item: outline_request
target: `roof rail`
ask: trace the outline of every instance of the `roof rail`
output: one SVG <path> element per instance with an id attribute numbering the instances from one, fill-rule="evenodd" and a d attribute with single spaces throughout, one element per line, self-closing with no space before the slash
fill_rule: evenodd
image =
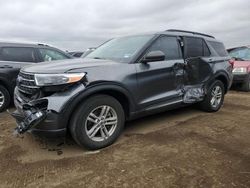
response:
<path id="1" fill-rule="evenodd" d="M 172 32 L 178 32 L 189 33 L 195 35 L 199 35 L 208 37 L 212 38 L 216 38 L 215 37 L 210 35 L 197 32 L 182 30 L 173 29 L 169 29 L 165 31 Z"/>
<path id="2" fill-rule="evenodd" d="M 42 46 L 49 46 L 49 45 L 41 43 L 36 44 Z"/>

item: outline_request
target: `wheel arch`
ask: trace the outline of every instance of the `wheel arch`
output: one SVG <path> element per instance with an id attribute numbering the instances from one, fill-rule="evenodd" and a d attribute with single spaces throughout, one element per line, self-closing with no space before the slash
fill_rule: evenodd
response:
<path id="1" fill-rule="evenodd" d="M 0 85 L 4 86 L 12 97 L 13 94 L 11 91 L 11 88 L 4 79 L 0 78 Z"/>
<path id="2" fill-rule="evenodd" d="M 210 83 L 209 85 L 211 85 L 214 80 L 219 80 L 223 83 L 225 90 L 225 92 L 226 94 L 229 89 L 229 86 L 230 82 L 228 77 L 226 73 L 224 72 L 219 72 L 217 73 L 216 73 L 214 77 Z"/>
<path id="3" fill-rule="evenodd" d="M 108 95 L 113 97 L 120 102 L 124 110 L 126 119 L 130 117 L 130 113 L 135 110 L 134 103 L 134 102 L 129 91 L 122 87 L 117 85 L 108 85 L 104 84 L 106 85 L 93 86 L 89 88 L 88 88 L 76 96 L 71 100 L 63 107 L 62 116 L 64 123 L 66 123 L 66 127 L 68 127 L 70 123 L 69 123 L 73 114 L 78 107 L 84 101 L 90 97 L 94 95 L 103 94 Z"/>

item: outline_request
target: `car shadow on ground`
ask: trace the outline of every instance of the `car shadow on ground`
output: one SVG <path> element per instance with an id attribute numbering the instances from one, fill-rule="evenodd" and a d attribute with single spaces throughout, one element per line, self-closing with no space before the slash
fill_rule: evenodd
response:
<path id="1" fill-rule="evenodd" d="M 127 122 L 123 132 L 119 139 L 113 145 L 124 143 L 128 137 L 135 135 L 141 135 L 156 131 L 167 127 L 172 126 L 177 123 L 185 120 L 191 117 L 197 116 L 202 113 L 202 112 L 197 109 L 193 106 L 188 106 L 190 107 L 185 107 L 178 109 L 168 111 L 149 116 L 143 117 L 139 119 Z M 33 158 L 32 154 L 35 148 L 36 152 L 40 153 L 41 155 L 45 155 L 46 153 L 50 153 L 55 156 L 56 154 L 59 158 L 64 157 L 70 157 L 79 155 L 84 154 L 90 154 L 95 153 L 100 151 L 90 151 L 77 145 L 77 144 L 68 133 L 66 137 L 56 138 L 48 138 L 30 134 L 31 133 L 25 133 L 27 134 L 16 136 L 22 140 L 22 147 L 28 151 L 28 156 L 30 152 L 30 157 Z M 107 147 L 103 149 L 108 149 Z M 31 151 L 30 148 L 33 148 Z"/>

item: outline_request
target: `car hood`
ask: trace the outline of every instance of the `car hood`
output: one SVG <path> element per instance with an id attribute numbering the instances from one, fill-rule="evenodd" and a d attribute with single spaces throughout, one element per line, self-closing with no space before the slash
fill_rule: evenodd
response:
<path id="1" fill-rule="evenodd" d="M 94 67 L 106 66 L 108 65 L 117 64 L 117 62 L 114 62 L 110 60 L 91 59 L 85 58 L 83 59 L 79 58 L 77 59 L 70 59 L 64 60 L 54 61 L 39 63 L 35 65 L 27 66 L 23 68 L 22 69 L 23 72 L 32 73 L 44 73 L 48 74 L 57 73 L 65 73 L 69 71 L 73 71 L 77 69 L 87 68 Z"/>
<path id="2" fill-rule="evenodd" d="M 235 61 L 234 64 L 234 68 L 241 67 L 250 67 L 250 61 Z"/>

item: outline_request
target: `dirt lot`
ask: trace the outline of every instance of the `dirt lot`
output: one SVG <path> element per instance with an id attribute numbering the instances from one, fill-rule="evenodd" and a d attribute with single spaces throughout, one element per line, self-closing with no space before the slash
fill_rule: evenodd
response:
<path id="1" fill-rule="evenodd" d="M 193 108 L 186 108 L 167 112 L 127 123 L 126 129 L 120 139 L 112 146 L 99 151 L 90 152 L 78 147 L 70 138 L 63 140 L 46 140 L 27 134 L 21 137 L 16 137 L 12 134 L 15 123 L 7 113 L 0 114 L 0 187 L 7 187 L 120 187 L 225 187 L 250 187 L 250 93 L 231 91 L 226 98 L 224 106 L 218 113 L 205 113 Z"/>

